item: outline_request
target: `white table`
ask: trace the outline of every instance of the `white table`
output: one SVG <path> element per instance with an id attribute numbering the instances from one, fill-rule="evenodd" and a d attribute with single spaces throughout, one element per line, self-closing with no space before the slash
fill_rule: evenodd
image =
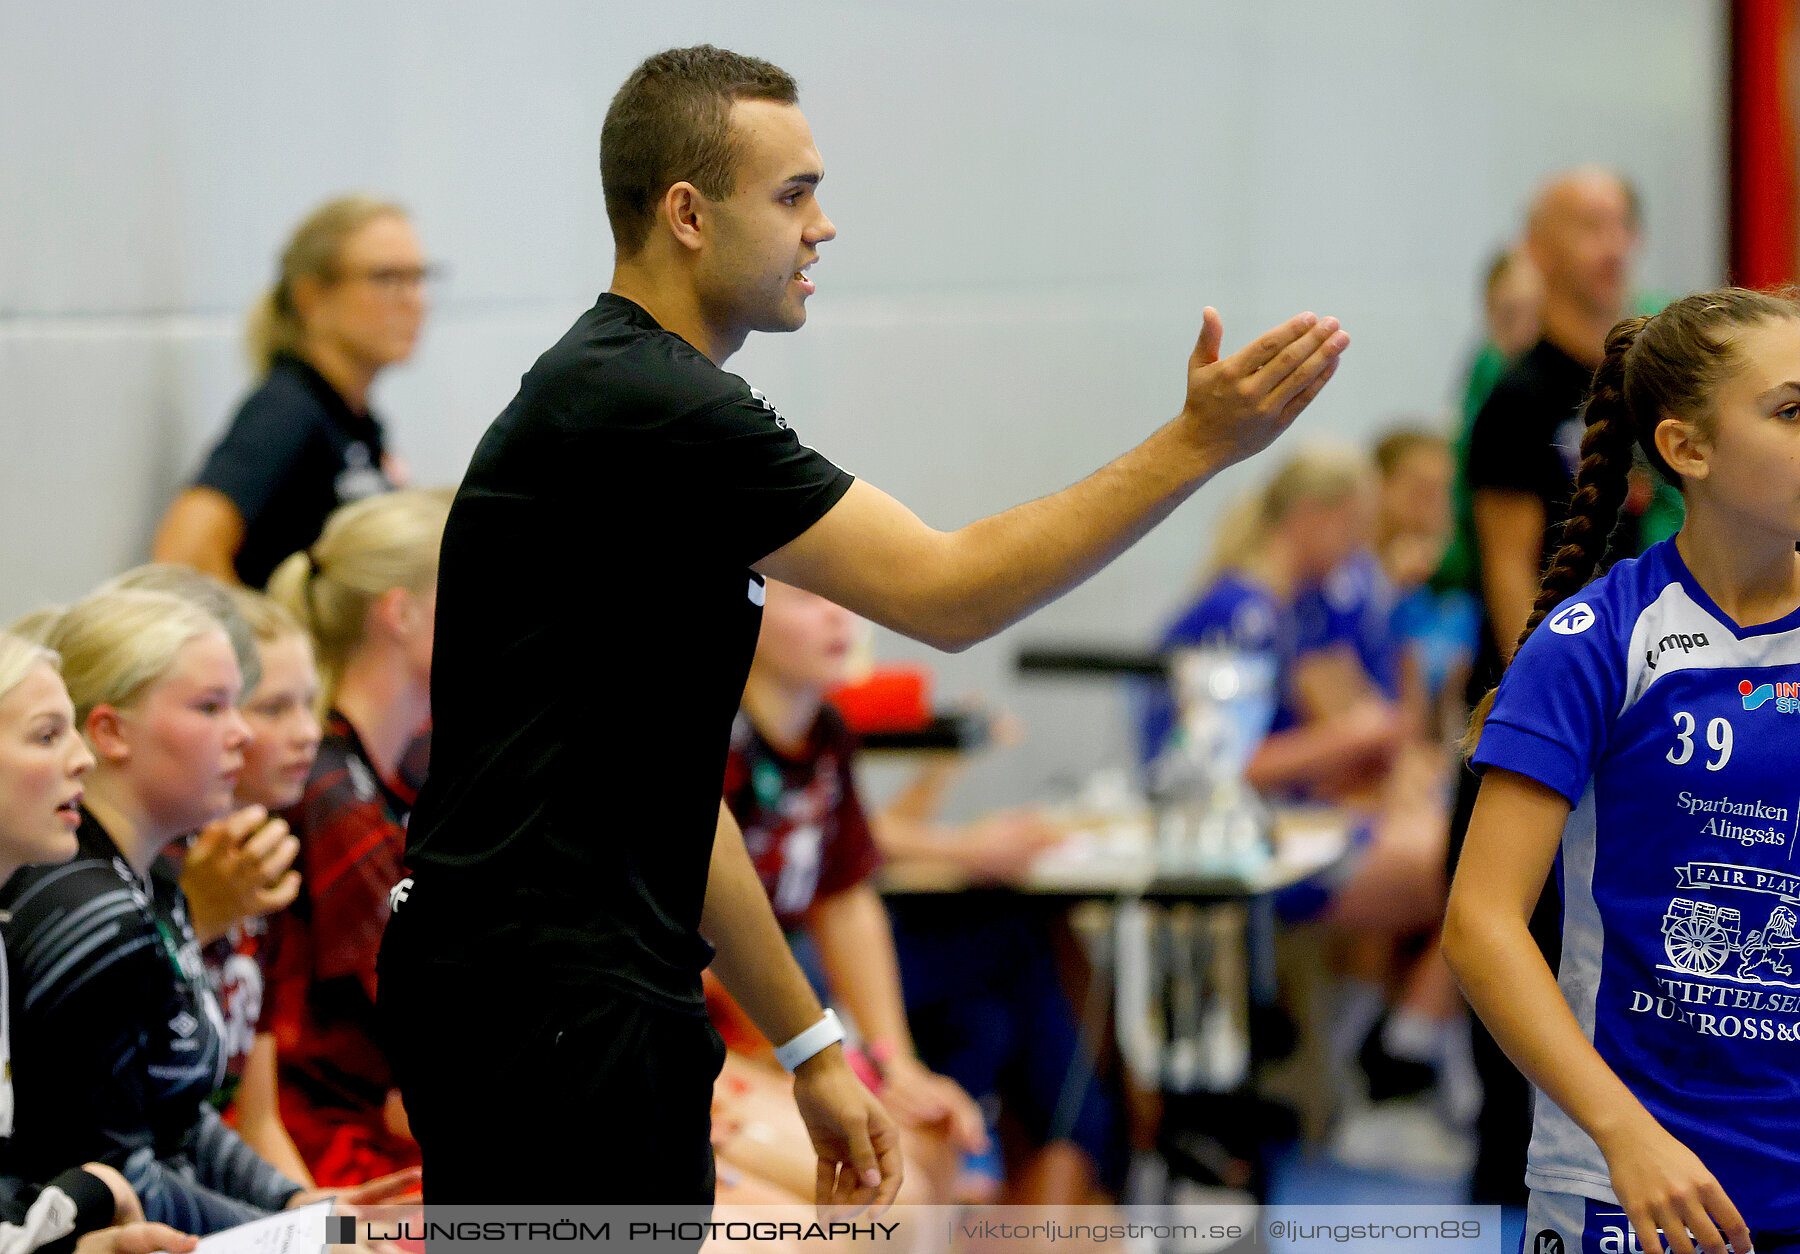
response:
<path id="1" fill-rule="evenodd" d="M 1090 995 L 1083 1034 L 1091 1042 L 1111 994 L 1119 1044 L 1126 1062 L 1144 1078 L 1177 1092 L 1234 1090 L 1246 1082 L 1254 1059 L 1249 1028 L 1251 1008 L 1274 1002 L 1274 894 L 1335 865 L 1349 849 L 1349 820 L 1339 811 L 1307 808 L 1276 811 L 1273 857 L 1251 873 L 1162 869 L 1156 862 L 1148 814 L 1075 824 L 1065 845 L 1040 859 L 1024 877 L 1002 884 L 978 883 L 963 869 L 945 864 L 911 863 L 884 868 L 878 880 L 883 894 L 909 897 L 997 891 L 1036 898 L 1102 902 L 1111 909 L 1111 926 L 1089 942 L 1099 998 Z"/>

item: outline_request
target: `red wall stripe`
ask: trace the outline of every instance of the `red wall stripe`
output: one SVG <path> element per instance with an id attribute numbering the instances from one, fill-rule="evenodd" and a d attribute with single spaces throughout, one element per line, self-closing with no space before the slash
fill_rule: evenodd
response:
<path id="1" fill-rule="evenodd" d="M 1767 288 L 1795 282 L 1800 275 L 1800 191 L 1797 187 L 1796 134 L 1794 114 L 1796 13 L 1800 0 L 1731 0 L 1731 280 L 1744 286 Z"/>

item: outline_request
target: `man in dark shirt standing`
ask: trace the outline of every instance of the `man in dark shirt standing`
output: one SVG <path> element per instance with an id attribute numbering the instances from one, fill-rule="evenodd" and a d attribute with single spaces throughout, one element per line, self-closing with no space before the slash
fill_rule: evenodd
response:
<path id="1" fill-rule="evenodd" d="M 1585 429 L 1581 412 L 1608 333 L 1624 314 L 1629 292 L 1631 261 L 1640 238 L 1637 204 L 1631 189 L 1615 172 L 1589 166 L 1559 175 L 1540 192 L 1530 209 L 1524 245 L 1544 282 L 1542 338 L 1504 374 L 1475 418 L 1467 465 L 1485 621 L 1468 694 L 1472 705 L 1497 683 L 1530 614 L 1543 567 L 1552 556 L 1566 518 Z M 1477 1021 L 1470 1026 L 1486 1099 L 1477 1126 L 1479 1149 L 1470 1181 L 1473 1202 L 1525 1205 L 1524 1162 L 1530 1124 L 1529 1088 Z M 1557 893 L 1546 889 L 1531 925 L 1554 970 L 1558 960 L 1560 916 Z M 1479 781 L 1471 770 L 1462 770 L 1450 837 L 1452 866 L 1462 844 Z"/>
<path id="2" fill-rule="evenodd" d="M 1481 586 L 1487 611 L 1490 660 L 1509 658 L 1535 599 L 1540 571 L 1566 517 L 1584 429 L 1580 412 L 1609 331 L 1624 315 L 1629 292 L 1631 261 L 1639 240 L 1636 197 L 1616 173 L 1588 167 L 1558 177 L 1538 195 L 1527 222 L 1526 247 L 1544 282 L 1543 329 L 1540 341 L 1504 374 L 1477 416 L 1471 436 L 1469 469 Z M 1496 669 L 1476 677 L 1485 692 L 1499 677 Z"/>
<path id="3" fill-rule="evenodd" d="M 787 948 L 721 791 L 730 727 L 758 635 L 765 575 L 804 587 L 911 637 L 956 650 L 989 636 L 1094 573 L 1217 472 L 1269 443 L 1328 381 L 1348 340 L 1334 319 L 1300 315 L 1221 361 L 1219 315 L 1207 309 L 1181 414 L 1111 465 L 1064 491 L 946 534 L 929 528 L 897 502 L 806 448 L 762 395 L 720 368 L 752 331 L 796 331 L 815 285 L 806 272 L 835 232 L 815 196 L 824 171 L 789 75 L 764 62 L 703 46 L 650 57 L 615 96 L 602 129 L 601 173 L 617 257 L 611 288 L 535 366 L 479 446 L 452 510 L 442 554 L 433 670 L 433 768 L 413 816 L 407 865 L 381 956 L 380 999 L 395 1067 L 436 1202 L 585 1200 L 711 1204 L 709 1102 L 723 1050 L 703 1013 L 699 974 L 708 963 L 795 1073 L 795 1098 L 819 1152 L 819 1201 L 885 1207 L 901 1182 L 894 1124 L 844 1062 L 835 1018 L 823 1012 Z"/>

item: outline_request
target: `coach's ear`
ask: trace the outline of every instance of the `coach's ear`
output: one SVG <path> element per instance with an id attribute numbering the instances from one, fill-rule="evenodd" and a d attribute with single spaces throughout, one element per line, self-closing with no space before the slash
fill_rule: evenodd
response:
<path id="1" fill-rule="evenodd" d="M 1658 423 L 1654 436 L 1655 447 L 1665 463 L 1679 476 L 1698 480 L 1707 478 L 1710 473 L 1711 442 L 1696 424 L 1686 419 L 1667 417 Z"/>
<path id="2" fill-rule="evenodd" d="M 704 245 L 710 202 L 692 183 L 676 181 L 665 193 L 660 203 L 660 216 L 679 246 L 696 252 Z"/>

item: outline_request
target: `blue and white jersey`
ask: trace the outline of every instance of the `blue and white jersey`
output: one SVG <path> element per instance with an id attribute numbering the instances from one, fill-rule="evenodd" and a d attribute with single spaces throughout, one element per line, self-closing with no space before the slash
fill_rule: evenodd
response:
<path id="1" fill-rule="evenodd" d="M 1399 697 L 1404 643 L 1395 630 L 1394 617 L 1399 593 L 1372 552 L 1363 549 L 1337 565 L 1318 585 L 1303 592 L 1295 599 L 1295 650 L 1298 657 L 1342 645 L 1352 648 L 1372 682 L 1390 699 Z"/>
<path id="2" fill-rule="evenodd" d="M 1739 628 L 1707 597 L 1667 540 L 1626 561 L 1558 607 L 1535 631 L 1507 672 L 1473 761 L 1525 774 L 1564 795 L 1573 807 L 1560 846 L 1563 905 L 1562 992 L 1601 1057 L 1668 1131 L 1700 1157 L 1754 1228 L 1800 1228 L 1800 861 L 1795 848 L 1800 817 L 1800 612 L 1758 627 Z M 1616 1202 L 1605 1161 L 1593 1141 L 1551 1101 L 1537 1101 L 1525 1180 L 1532 1188 Z"/>
<path id="3" fill-rule="evenodd" d="M 1163 651 L 1184 647 L 1220 647 L 1270 658 L 1275 664 L 1278 707 L 1274 730 L 1283 730 L 1295 721 L 1287 693 L 1294 650 L 1292 613 L 1265 588 L 1236 571 L 1225 570 L 1164 630 L 1159 643 Z M 1165 682 L 1145 686 L 1139 710 L 1140 761 L 1147 764 L 1158 755 L 1174 726 L 1176 706 Z"/>

